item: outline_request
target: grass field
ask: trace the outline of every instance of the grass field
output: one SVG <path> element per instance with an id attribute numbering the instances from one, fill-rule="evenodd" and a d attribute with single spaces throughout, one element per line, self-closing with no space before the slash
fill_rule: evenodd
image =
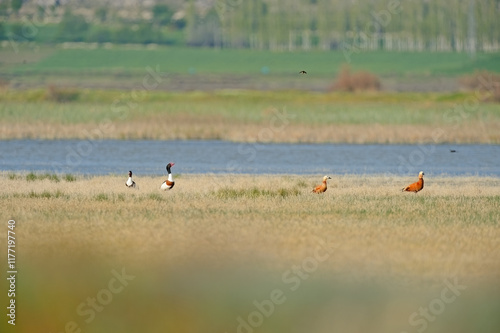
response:
<path id="1" fill-rule="evenodd" d="M 500 72 L 500 55 L 496 53 L 480 53 L 473 61 L 466 53 L 435 53 L 363 52 L 347 56 L 341 52 L 287 52 L 171 47 L 115 46 L 108 48 L 91 45 L 76 46 L 72 49 L 66 49 L 61 46 L 48 46 L 33 44 L 19 44 L 14 47 L 6 43 L 0 50 L 0 78 L 7 79 L 14 88 L 38 87 L 50 84 L 97 88 L 113 88 L 128 89 L 137 88 L 148 73 L 147 68 L 159 69 L 165 79 L 157 89 L 168 90 L 206 90 L 232 88 L 267 90 L 292 89 L 326 91 L 343 65 L 348 63 L 354 70 L 368 70 L 382 77 L 383 89 L 413 91 L 452 91 L 458 89 L 456 78 L 461 75 L 470 74 L 477 70 Z M 307 77 L 297 75 L 300 70 L 307 70 Z"/>
<path id="2" fill-rule="evenodd" d="M 231 332 L 238 331 L 239 318 L 256 323 L 255 332 L 302 331 L 331 332 L 332 328 L 346 332 L 414 332 L 425 327 L 428 332 L 460 331 L 495 332 L 500 328 L 498 282 L 500 278 L 499 222 L 500 218 L 500 179 L 474 177 L 426 179 L 425 189 L 417 195 L 398 191 L 414 179 L 358 176 L 334 176 L 325 195 L 310 194 L 313 186 L 321 180 L 316 176 L 222 176 L 187 174 L 175 175 L 177 186 L 170 192 L 158 191 L 161 179 L 149 177 L 136 178 L 139 189 L 126 189 L 124 177 L 99 177 L 4 174 L 0 177 L 2 185 L 0 221 L 16 220 L 18 275 L 18 332 L 62 332 L 70 320 L 85 332 L 122 331 Z M 105 293 L 114 274 L 123 270 L 130 276 L 121 292 Z M 86 301 L 97 296 L 103 306 L 92 312 Z M 433 320 L 424 320 L 419 308 L 430 308 Z M 455 292 L 454 301 L 441 301 L 445 288 L 448 297 Z M 255 302 L 265 304 L 264 310 L 257 310 Z M 275 299 L 271 314 L 268 299 Z M 0 245 L 6 247 L 3 236 Z"/>
<path id="3" fill-rule="evenodd" d="M 36 61 L 28 62 L 21 66 L 24 53 L 28 56 L 33 52 L 28 49 L 19 49 L 23 54 L 16 54 L 7 46 L 0 51 L 3 60 L 3 68 L 9 63 L 18 65 L 9 68 L 12 73 L 20 73 L 57 71 L 78 73 L 91 70 L 108 72 L 117 71 L 143 71 L 145 67 L 160 64 L 167 72 L 188 74 L 193 69 L 198 73 L 217 73 L 260 74 L 263 67 L 268 67 L 269 73 L 282 74 L 291 74 L 306 68 L 311 75 L 328 76 L 336 74 L 341 64 L 351 61 L 353 69 L 365 69 L 381 75 L 407 75 L 426 76 L 459 75 L 471 72 L 477 69 L 483 69 L 500 72 L 500 54 L 479 54 L 473 62 L 466 53 L 446 53 L 424 52 L 420 53 L 390 52 L 364 52 L 352 54 L 350 60 L 341 52 L 281 52 L 226 49 L 224 50 L 199 48 L 161 47 L 156 48 L 116 46 L 112 48 L 71 49 L 51 48 L 51 52 L 42 47 L 35 52 L 46 52 Z"/>
<path id="4" fill-rule="evenodd" d="M 0 97 L 0 139 L 40 138 L 45 139 L 77 138 L 146 139 L 218 139 L 234 141 L 387 143 L 500 143 L 500 104 L 478 103 L 474 93 L 433 94 L 411 93 L 360 93 L 356 94 L 336 93 L 327 94 L 291 91 L 273 92 L 239 91 L 198 92 L 119 91 L 76 90 L 77 96 L 74 102 L 62 103 L 51 101 L 47 96 L 47 89 L 23 91 L 5 90 Z"/>

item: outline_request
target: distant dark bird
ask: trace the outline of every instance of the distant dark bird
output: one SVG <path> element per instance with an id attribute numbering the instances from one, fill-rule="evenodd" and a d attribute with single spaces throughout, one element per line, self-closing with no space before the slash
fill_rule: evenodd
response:
<path id="1" fill-rule="evenodd" d="M 132 175 L 132 171 L 129 171 L 128 176 L 129 174 L 129 177 L 125 184 L 126 184 L 127 187 L 131 188 L 135 188 L 136 186 L 136 184 L 134 180 L 133 182 Z"/>
<path id="2" fill-rule="evenodd" d="M 455 153 L 457 151 L 453 149 L 450 149 L 451 154 L 452 153 Z"/>
<path id="3" fill-rule="evenodd" d="M 405 191 L 412 192 L 416 193 L 423 189 L 424 185 L 424 178 L 423 180 L 424 173 L 422 170 L 419 174 L 419 178 L 418 181 L 402 189 L 402 191 Z"/>
<path id="4" fill-rule="evenodd" d="M 303 70 L 298 73 L 300 74 L 307 74 L 307 72 Z"/>
<path id="5" fill-rule="evenodd" d="M 174 164 L 173 162 L 169 162 L 171 163 L 167 164 L 166 169 L 168 174 L 168 178 L 162 183 L 160 189 L 165 191 L 168 190 L 172 189 L 174 187 L 175 183 L 172 176 L 171 171 L 171 167 L 175 165 Z"/>
<path id="6" fill-rule="evenodd" d="M 322 184 L 319 185 L 315 187 L 312 191 L 314 193 L 324 193 L 327 189 L 327 179 L 331 179 L 331 177 L 327 176 L 325 176 L 324 175 Z"/>

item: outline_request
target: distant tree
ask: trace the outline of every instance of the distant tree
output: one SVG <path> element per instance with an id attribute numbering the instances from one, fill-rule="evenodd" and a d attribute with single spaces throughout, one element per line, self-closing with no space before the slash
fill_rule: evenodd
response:
<path id="1" fill-rule="evenodd" d="M 124 26 L 120 28 L 116 30 L 115 30 L 112 36 L 112 41 L 116 43 L 131 43 L 135 42 L 134 38 L 134 33 L 130 27 L 128 26 Z"/>
<path id="2" fill-rule="evenodd" d="M 108 13 L 108 9 L 105 7 L 99 7 L 95 9 L 95 14 L 94 12 L 95 17 L 100 21 L 98 22 L 104 23 L 107 19 Z"/>
<path id="3" fill-rule="evenodd" d="M 45 16 L 45 10 L 46 10 L 44 6 L 38 5 L 37 6 L 37 14 L 36 14 L 38 19 L 42 22 Z"/>
<path id="4" fill-rule="evenodd" d="M 87 40 L 87 41 L 101 43 L 112 42 L 112 34 L 110 30 L 106 27 L 102 26 L 97 26 L 90 30 Z"/>
<path id="5" fill-rule="evenodd" d="M 161 26 L 170 24 L 173 14 L 174 14 L 172 10 L 165 4 L 155 4 L 152 9 L 154 23 Z"/>
<path id="6" fill-rule="evenodd" d="M 89 23 L 87 23 L 84 17 L 80 15 L 73 15 L 68 9 L 64 14 L 63 18 L 59 24 L 58 29 L 57 36 L 57 40 L 62 41 L 71 41 L 76 42 L 85 41 L 87 33 L 90 27 Z"/>
<path id="7" fill-rule="evenodd" d="M 145 44 L 152 43 L 157 43 L 161 44 L 164 43 L 162 34 L 160 30 L 153 27 L 149 24 L 140 24 L 135 32 L 136 42 Z"/>
<path id="8" fill-rule="evenodd" d="M 23 5 L 23 0 L 11 0 L 11 6 L 12 10 L 17 14 Z"/>
<path id="9" fill-rule="evenodd" d="M 8 9 L 9 11 L 8 3 L 6 2 L 0 2 L 0 17 L 7 17 L 8 15 Z"/>
<path id="10" fill-rule="evenodd" d="M 6 38 L 5 34 L 5 30 L 4 23 L 0 21 L 0 40 L 4 40 Z"/>

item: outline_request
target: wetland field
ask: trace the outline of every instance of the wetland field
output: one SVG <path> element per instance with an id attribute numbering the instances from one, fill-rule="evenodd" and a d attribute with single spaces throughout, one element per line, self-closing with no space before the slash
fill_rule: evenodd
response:
<path id="1" fill-rule="evenodd" d="M 500 141 L 500 105 L 493 100 L 494 75 L 484 74 L 485 85 L 464 91 L 459 86 L 460 77 L 481 70 L 499 72 L 499 53 L 479 53 L 473 62 L 466 53 L 361 52 L 352 56 L 352 71 L 368 70 L 381 78 L 382 91 L 332 92 L 331 85 L 346 59 L 341 52 L 265 52 L 192 48 L 86 45 L 88 44 L 41 45 L 21 44 L 16 52 L 7 47 L 0 48 L 0 148 L 20 156 L 0 173 L 0 249 L 16 256 L 1 259 L 16 269 L 16 279 L 0 281 L 3 308 L 1 332 L 98 332 L 255 333 L 259 332 L 432 333 L 453 332 L 500 333 L 500 178 L 484 173 L 495 163 L 495 158 L 479 160 L 469 153 L 478 145 L 496 148 Z M 310 192 L 325 174 L 212 173 L 184 160 L 182 151 L 175 157 L 175 187 L 167 193 L 158 189 L 165 176 L 156 176 L 172 158 L 159 148 L 160 161 L 148 169 L 133 167 L 137 190 L 124 187 L 130 163 L 119 163 L 105 170 L 106 152 L 93 172 L 32 169 L 22 154 L 44 140 L 79 140 L 75 146 L 112 139 L 126 145 L 132 140 L 211 141 L 266 145 L 272 143 L 408 145 L 408 153 L 430 148 L 452 168 L 470 166 L 462 173 L 427 172 L 431 159 L 409 160 L 411 167 L 426 170 L 424 190 L 416 194 L 400 192 L 403 187 L 417 180 L 417 173 L 384 170 L 382 174 L 340 171 L 328 164 L 328 190 L 321 196 Z M 16 326 L 8 324 L 9 301 L 15 300 Z M 50 151 L 41 160 L 45 166 L 58 155 Z M 346 148 L 353 164 L 357 157 Z M 248 154 L 248 150 L 236 149 L 235 154 Z M 18 140 L 12 150 L 8 140 Z M 250 151 L 254 163 L 262 162 Z M 315 157 L 306 161 L 315 166 Z"/>
<path id="2" fill-rule="evenodd" d="M 84 332 L 122 331 L 126 332 L 170 330 L 180 332 L 246 332 L 303 331 L 304 327 L 323 333 L 339 328 L 345 332 L 412 332 L 425 328 L 429 332 L 455 331 L 459 328 L 484 327 L 483 332 L 495 332 L 500 326 L 498 314 L 500 310 L 498 283 L 500 276 L 499 252 L 500 182 L 498 178 L 478 177 L 427 177 L 424 189 L 417 194 L 400 192 L 401 187 L 414 180 L 403 177 L 332 175 L 328 190 L 321 196 L 309 192 L 320 180 L 318 176 L 174 174 L 176 185 L 170 192 L 159 191 L 160 177 L 137 177 L 138 190 L 125 188 L 123 177 L 112 176 L 46 175 L 3 173 L 0 178 L 3 183 L 1 221 L 15 220 L 18 251 L 18 332 L 63 332 L 80 329 Z"/>

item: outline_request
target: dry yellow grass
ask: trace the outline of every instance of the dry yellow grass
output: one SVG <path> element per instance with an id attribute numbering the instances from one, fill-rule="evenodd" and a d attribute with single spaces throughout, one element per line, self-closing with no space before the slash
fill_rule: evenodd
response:
<path id="1" fill-rule="evenodd" d="M 483 325 L 498 329 L 498 293 L 494 288 L 500 279 L 500 228 L 500 179 L 475 177 L 441 178 L 426 177 L 425 189 L 417 194 L 399 192 L 410 179 L 405 177 L 361 176 L 334 176 L 323 196 L 309 192 L 322 176 L 272 175 L 209 175 L 189 174 L 175 175 L 176 185 L 172 191 L 162 192 L 158 189 L 163 178 L 134 176 L 140 189 L 127 189 L 124 184 L 126 176 L 77 177 L 76 181 L 28 180 L 0 173 L 2 185 L 0 220 L 16 219 L 16 252 L 19 268 L 19 313 L 17 332 L 62 332 L 67 322 L 74 321 L 82 331 L 116 332 L 161 331 L 166 329 L 177 332 L 238 332 L 238 317 L 247 320 L 256 309 L 254 303 L 269 299 L 271 291 L 280 289 L 286 298 L 254 332 L 297 331 L 297 327 L 307 327 L 308 331 L 331 333 L 332 327 L 344 332 L 362 332 L 415 331 L 409 317 L 439 297 L 449 282 L 464 286 L 454 302 L 446 305 L 446 311 L 428 324 L 430 332 L 456 331 L 457 327 Z M 113 270 L 122 270 L 135 277 L 89 324 L 75 309 L 108 285 Z M 300 280 L 294 270 L 299 268 L 303 274 L 308 266 L 309 272 Z M 481 314 L 469 310 L 481 306 Z M 5 248 L 5 237 L 1 237 L 0 247 Z"/>
<path id="2" fill-rule="evenodd" d="M 272 136 L 266 136 L 265 141 L 295 143 L 299 142 L 310 143 L 330 142 L 335 143 L 428 143 L 443 142 L 466 143 L 491 143 L 500 142 L 500 122 L 496 121 L 484 122 L 471 121 L 460 126 L 450 125 L 431 126 L 427 125 L 373 124 L 288 124 L 285 131 L 274 131 Z M 105 133 L 107 139 L 152 139 L 156 140 L 189 139 L 211 139 L 241 142 L 254 142 L 260 140 L 259 133 L 270 125 L 266 123 L 247 123 L 235 121 L 226 121 L 220 118 L 198 116 L 194 117 L 178 116 L 167 117 L 113 124 L 113 129 Z M 100 128 L 101 124 L 48 124 L 26 123 L 0 123 L 0 139 L 22 139 L 26 138 L 47 139 L 65 139 L 69 138 L 88 139 L 90 134 Z M 437 128 L 444 134 L 434 141 Z M 168 127 L 174 123 L 176 128 Z M 92 137 L 97 140 L 101 137 Z"/>
<path id="3" fill-rule="evenodd" d="M 61 253 L 61 248 L 89 255 L 106 253 L 121 260 L 154 262 L 160 258 L 163 265 L 177 264 L 177 258 L 212 259 L 220 263 L 229 260 L 260 262 L 267 267 L 280 268 L 308 256 L 320 240 L 333 249 L 331 260 L 322 268 L 337 271 L 348 271 L 365 276 L 383 275 L 408 277 L 423 276 L 437 280 L 451 274 L 472 277 L 500 278 L 500 250 L 498 246 L 500 211 L 500 178 L 427 178 L 424 190 L 417 194 L 400 193 L 400 189 L 408 182 L 408 178 L 348 176 L 333 177 L 325 195 L 311 195 L 311 189 L 319 177 L 307 176 L 192 175 L 186 174 L 176 178 L 176 185 L 171 192 L 163 192 L 158 189 L 163 178 L 135 176 L 139 190 L 125 188 L 126 177 L 106 177 L 80 178 L 74 182 L 28 181 L 3 177 L 2 220 L 13 218 L 18 221 L 24 256 Z"/>

